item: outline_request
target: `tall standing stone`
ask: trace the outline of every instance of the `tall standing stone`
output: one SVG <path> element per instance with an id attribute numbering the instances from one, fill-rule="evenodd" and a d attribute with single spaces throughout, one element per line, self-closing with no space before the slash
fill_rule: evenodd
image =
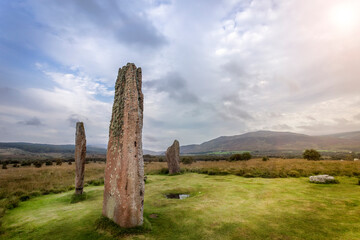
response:
<path id="1" fill-rule="evenodd" d="M 86 139 L 84 126 L 83 122 L 77 122 L 76 124 L 76 128 L 75 149 L 75 161 L 76 167 L 75 188 L 75 194 L 83 194 L 84 178 L 85 163 L 86 155 Z"/>
<path id="2" fill-rule="evenodd" d="M 105 183 L 103 209 L 103 215 L 109 218 L 122 227 L 135 227 L 143 224 L 144 181 L 144 165 L 142 149 L 143 106 L 142 81 L 142 75 L 141 68 L 136 68 L 134 63 L 129 63 L 119 69 L 115 87 L 115 94 L 109 133 L 109 138 L 105 174 Z"/>
<path id="3" fill-rule="evenodd" d="M 173 144 L 169 147 L 168 148 L 166 152 L 166 158 L 168 166 L 169 172 L 169 174 L 176 174 L 180 172 L 180 163 L 179 165 L 180 159 L 180 150 L 179 143 L 176 139 Z"/>

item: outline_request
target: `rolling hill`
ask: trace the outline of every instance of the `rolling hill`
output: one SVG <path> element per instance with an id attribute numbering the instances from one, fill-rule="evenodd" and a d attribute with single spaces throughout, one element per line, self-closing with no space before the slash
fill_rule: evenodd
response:
<path id="1" fill-rule="evenodd" d="M 197 144 L 181 146 L 181 153 L 186 154 L 207 153 L 223 151 L 283 151 L 302 151 L 308 148 L 312 148 L 320 150 L 337 151 L 360 151 L 360 132 L 342 133 L 332 135 L 318 136 L 311 136 L 303 134 L 288 132 L 258 131 L 256 132 L 251 132 L 240 135 L 219 137 L 201 144 Z"/>
<path id="2" fill-rule="evenodd" d="M 208 154 L 216 152 L 247 151 L 255 151 L 260 153 L 269 152 L 302 152 L 304 149 L 313 148 L 318 150 L 346 152 L 351 151 L 360 152 L 360 131 L 334 134 L 330 135 L 314 136 L 289 132 L 258 131 L 256 132 L 251 132 L 239 135 L 229 136 L 222 136 L 200 144 L 185 145 L 180 147 L 181 154 Z M 74 155 L 74 145 L 60 145 L 42 144 L 17 142 L 11 143 L 0 143 L 0 156 L 44 156 L 64 156 L 68 157 Z M 106 148 L 98 146 L 88 145 L 87 150 L 88 154 L 102 155 L 106 155 Z M 165 152 L 157 152 L 144 149 L 144 154 L 159 155 L 163 155 Z"/>

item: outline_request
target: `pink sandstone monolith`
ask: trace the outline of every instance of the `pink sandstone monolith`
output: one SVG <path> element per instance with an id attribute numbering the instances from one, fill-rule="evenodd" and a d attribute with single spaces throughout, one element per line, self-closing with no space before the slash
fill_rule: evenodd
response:
<path id="1" fill-rule="evenodd" d="M 112 112 L 112 117 L 109 130 L 109 138 L 105 171 L 103 211 L 103 215 L 109 218 L 122 227 L 135 227 L 143 224 L 144 181 L 144 165 L 142 149 L 143 106 L 142 81 L 142 75 L 141 68 L 137 68 L 134 63 L 129 63 L 119 69 L 115 87 L 115 94 Z"/>
<path id="2" fill-rule="evenodd" d="M 179 143 L 176 139 L 173 144 L 169 147 L 168 148 L 166 152 L 166 158 L 168 166 L 169 172 L 169 174 L 175 174 L 180 173 L 180 163 L 179 165 L 180 159 L 180 150 Z"/>
<path id="3" fill-rule="evenodd" d="M 84 178 L 85 163 L 86 153 L 86 139 L 84 126 L 83 122 L 77 122 L 76 125 L 75 149 L 75 162 L 76 166 L 75 187 L 75 194 L 83 194 Z"/>

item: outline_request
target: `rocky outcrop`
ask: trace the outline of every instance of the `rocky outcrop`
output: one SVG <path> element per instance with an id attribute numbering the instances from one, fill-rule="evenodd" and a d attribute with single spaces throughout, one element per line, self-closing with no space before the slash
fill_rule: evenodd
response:
<path id="1" fill-rule="evenodd" d="M 76 166 L 75 187 L 75 194 L 83 194 L 84 178 L 85 165 L 86 155 L 86 139 L 84 126 L 83 122 L 77 122 L 76 124 L 76 128 L 75 149 L 75 162 Z"/>
<path id="2" fill-rule="evenodd" d="M 167 149 L 166 154 L 166 160 L 168 165 L 169 173 L 170 174 L 175 174 L 180 173 L 180 150 L 179 143 L 176 139 L 173 144 Z"/>
<path id="3" fill-rule="evenodd" d="M 144 181 L 144 165 L 142 149 L 143 106 L 142 81 L 142 75 L 141 68 L 136 68 L 135 64 L 129 63 L 127 65 L 119 69 L 115 87 L 115 94 L 112 112 L 112 117 L 110 125 L 105 173 L 103 211 L 103 215 L 109 218 L 122 227 L 135 227 L 143 224 Z"/>
<path id="4" fill-rule="evenodd" d="M 309 178 L 309 181 L 313 183 L 325 183 L 323 184 L 330 183 L 337 183 L 337 182 L 333 176 L 325 175 L 318 175 L 314 176 L 310 176 Z"/>

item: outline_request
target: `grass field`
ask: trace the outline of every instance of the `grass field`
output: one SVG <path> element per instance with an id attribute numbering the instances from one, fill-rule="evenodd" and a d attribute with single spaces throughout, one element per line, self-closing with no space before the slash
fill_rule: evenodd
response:
<path id="1" fill-rule="evenodd" d="M 358 178 L 348 177 L 339 177 L 340 184 L 330 185 L 310 184 L 307 178 L 287 178 L 281 179 L 245 178 L 232 175 L 224 176 L 213 176 L 191 173 L 174 176 L 156 175 L 149 176 L 146 186 L 144 214 L 151 224 L 151 231 L 142 234 L 121 236 L 125 239 L 317 239 L 342 239 L 347 240 L 360 239 L 360 186 L 356 185 Z M 97 231 L 95 222 L 101 214 L 103 186 L 92 186 L 85 188 L 88 197 L 85 201 L 74 204 L 70 204 L 72 192 L 68 192 L 37 197 L 21 203 L 17 208 L 8 211 L 3 220 L 4 234 L 0 236 L 1 240 L 14 239 L 117 239 L 103 231 Z M 183 192 L 190 193 L 191 197 L 183 200 L 167 199 L 163 195 L 170 192 Z M 157 214 L 158 218 L 150 218 L 149 214 Z"/>
<path id="2" fill-rule="evenodd" d="M 245 179 L 240 176 L 248 178 L 248 180 L 264 181 L 267 179 L 256 179 L 259 178 L 270 178 L 279 182 L 278 187 L 281 187 L 287 181 L 298 181 L 295 179 L 280 179 L 283 178 L 292 178 L 305 177 L 316 174 L 328 174 L 336 176 L 341 176 L 354 177 L 345 179 L 350 179 L 355 183 L 360 175 L 360 162 L 346 161 L 308 161 L 301 159 L 272 159 L 265 162 L 260 159 L 253 159 L 249 161 L 232 162 L 222 161 L 197 162 L 190 165 L 180 165 L 184 173 L 202 173 L 204 177 L 217 176 L 221 179 L 227 179 L 231 174 L 233 178 Z M 61 166 L 44 166 L 40 168 L 30 167 L 27 166 L 18 168 L 0 169 L 0 233 L 1 231 L 2 218 L 6 211 L 13 208 L 17 211 L 17 205 L 26 204 L 29 199 L 36 199 L 40 196 L 55 193 L 69 192 L 64 195 L 72 193 L 74 188 L 75 166 L 64 164 Z M 103 163 L 91 163 L 86 165 L 85 181 L 87 186 L 97 186 L 102 184 L 105 164 Z M 145 163 L 145 173 L 150 176 L 151 181 L 158 179 L 159 175 L 166 173 L 167 167 L 166 163 L 162 162 Z M 341 190 L 338 194 L 344 194 Z M 192 184 L 203 184 L 195 182 Z M 50 195 L 56 197 L 58 195 Z"/>

